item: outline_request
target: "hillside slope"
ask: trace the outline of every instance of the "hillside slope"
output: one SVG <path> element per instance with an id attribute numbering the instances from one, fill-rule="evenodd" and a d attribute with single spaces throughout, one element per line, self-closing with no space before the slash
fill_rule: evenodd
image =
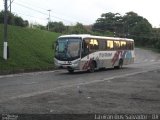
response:
<path id="1" fill-rule="evenodd" d="M 25 28 L 13 26 L 8 26 L 8 42 L 10 51 L 9 55 L 10 55 L 9 59 L 6 61 L 3 60 L 3 26 L 4 25 L 0 24 L 0 70 L 1 74 L 3 71 L 11 71 L 11 72 L 19 70 L 26 70 L 45 69 L 52 68 L 53 66 L 53 54 L 52 44 L 60 34 L 51 32 L 34 29 Z"/>

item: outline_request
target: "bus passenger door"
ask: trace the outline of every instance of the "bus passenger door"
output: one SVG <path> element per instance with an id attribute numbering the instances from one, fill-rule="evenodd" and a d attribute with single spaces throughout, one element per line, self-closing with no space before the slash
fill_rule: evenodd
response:
<path id="1" fill-rule="evenodd" d="M 84 40 L 82 44 L 82 53 L 81 54 L 82 58 L 88 55 L 89 53 L 89 40 Z"/>

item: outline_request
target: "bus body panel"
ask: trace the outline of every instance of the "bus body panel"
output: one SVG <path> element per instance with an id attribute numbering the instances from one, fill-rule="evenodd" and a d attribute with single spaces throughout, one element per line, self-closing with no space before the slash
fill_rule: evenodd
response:
<path id="1" fill-rule="evenodd" d="M 66 39 L 74 38 L 81 39 L 81 42 L 76 43 L 75 40 L 71 40 L 75 43 L 73 44 L 70 43 L 72 42 L 69 42 L 71 45 L 73 49 L 75 47 L 72 45 L 76 45 L 77 48 L 79 44 L 80 45 L 79 52 L 79 58 L 77 58 L 73 60 L 68 59 L 64 60 L 58 60 L 55 56 L 54 61 L 55 65 L 57 68 L 61 68 L 71 70 L 69 69 L 76 70 L 86 70 L 90 69 L 90 65 L 92 61 L 94 61 L 96 65 L 96 69 L 103 68 L 112 68 L 119 65 L 120 60 L 124 61 L 123 62 L 123 65 L 126 65 L 134 63 L 135 54 L 134 49 L 134 40 L 132 39 L 121 38 L 107 37 L 96 36 L 86 35 L 64 35 L 66 36 L 61 36 L 57 39 L 63 39 L 68 38 Z M 102 50 L 98 49 L 94 51 L 90 52 L 86 55 L 83 56 L 82 53 L 82 49 L 83 43 L 85 39 L 91 39 L 93 44 L 94 41 L 92 41 L 96 39 L 100 41 L 103 40 L 101 39 L 108 41 L 119 41 L 120 45 L 121 43 L 121 41 L 129 42 L 133 42 L 132 45 L 132 49 L 129 49 L 127 48 L 123 50 L 118 49 L 114 48 L 113 50 Z M 64 50 L 64 48 L 62 42 L 64 43 L 62 40 L 61 45 L 61 47 L 62 45 Z M 70 52 L 73 52 L 71 49 Z M 67 55 L 67 50 L 66 53 Z M 68 47 L 67 49 L 69 49 Z M 77 52 L 78 54 L 78 51 Z"/>
<path id="2" fill-rule="evenodd" d="M 120 58 L 121 59 L 123 60 L 123 65 L 126 65 L 134 63 L 134 58 L 135 56 L 134 51 L 127 50 L 125 51 L 100 51 L 92 53 L 88 55 L 81 59 L 80 64 L 80 68 L 78 69 L 83 70 L 87 70 L 89 67 L 90 60 L 91 62 L 92 60 L 96 61 L 96 67 L 97 69 L 102 68 L 111 68 L 117 66 L 118 66 Z"/>

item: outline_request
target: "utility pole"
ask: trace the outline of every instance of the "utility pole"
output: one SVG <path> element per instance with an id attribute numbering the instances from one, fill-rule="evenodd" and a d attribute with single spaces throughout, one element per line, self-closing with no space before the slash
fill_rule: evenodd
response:
<path id="1" fill-rule="evenodd" d="M 7 22 L 8 18 L 7 11 L 7 0 L 4 0 L 4 10 L 5 8 L 4 15 L 4 42 L 3 46 L 4 45 L 3 53 L 3 57 L 6 61 L 8 57 L 9 47 L 8 49 L 7 35 Z"/>
<path id="2" fill-rule="evenodd" d="M 10 14 L 11 12 L 11 4 L 12 4 L 11 0 L 10 1 Z"/>
<path id="3" fill-rule="evenodd" d="M 50 26 L 49 28 L 50 18 L 50 14 L 51 10 L 50 9 L 46 11 L 50 12 L 49 13 L 48 24 L 48 32 L 50 28 Z"/>
<path id="4" fill-rule="evenodd" d="M 7 9 L 10 8 L 10 14 L 12 9 L 12 4 L 14 0 L 10 0 L 10 4 Z"/>

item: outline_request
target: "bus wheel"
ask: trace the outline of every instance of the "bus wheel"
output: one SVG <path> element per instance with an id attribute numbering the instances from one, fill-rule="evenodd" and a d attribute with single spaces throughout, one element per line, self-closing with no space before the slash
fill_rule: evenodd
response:
<path id="1" fill-rule="evenodd" d="M 119 60 L 118 69 L 121 69 L 123 66 L 123 59 L 121 59 Z"/>
<path id="2" fill-rule="evenodd" d="M 70 73 L 73 73 L 75 71 L 71 69 L 67 71 Z"/>
<path id="3" fill-rule="evenodd" d="M 89 72 L 92 73 L 95 71 L 95 66 L 96 66 L 94 61 L 92 61 L 90 65 L 90 67 Z"/>

